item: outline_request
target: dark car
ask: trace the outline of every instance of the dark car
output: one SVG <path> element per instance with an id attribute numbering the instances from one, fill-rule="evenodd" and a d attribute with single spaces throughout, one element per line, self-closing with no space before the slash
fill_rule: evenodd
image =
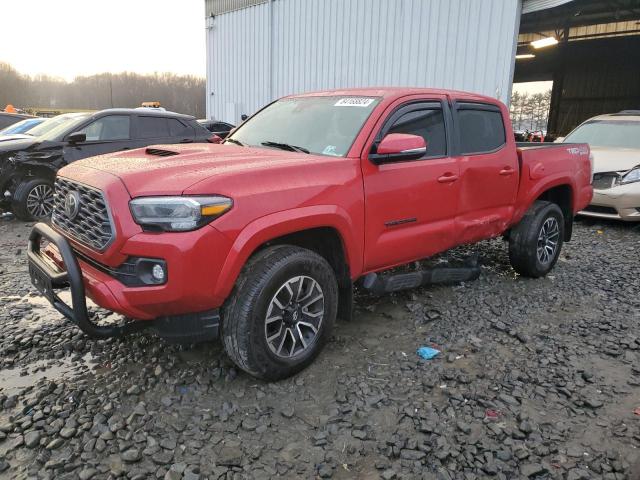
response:
<path id="1" fill-rule="evenodd" d="M 20 121 L 31 118 L 35 118 L 33 116 L 22 114 L 4 112 L 0 111 L 0 129 L 3 129 Z"/>
<path id="2" fill-rule="evenodd" d="M 218 136 L 223 139 L 227 137 L 232 129 L 236 127 L 228 123 L 214 120 L 201 119 L 197 121 L 210 132 Z"/>
<path id="3" fill-rule="evenodd" d="M 65 115 L 58 125 L 35 137 L 27 136 L 0 143 L 0 189 L 3 207 L 10 206 L 17 217 L 24 220 L 40 219 L 50 216 L 53 203 L 53 183 L 57 169 L 74 161 L 101 154 L 159 144 L 206 142 L 212 139 L 212 134 L 198 123 L 194 117 L 175 113 L 143 109 L 109 109 L 93 113 L 80 113 Z"/>

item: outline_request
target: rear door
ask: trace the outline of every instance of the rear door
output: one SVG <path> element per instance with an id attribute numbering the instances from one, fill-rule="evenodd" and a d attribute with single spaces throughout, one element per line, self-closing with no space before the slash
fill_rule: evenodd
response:
<path id="1" fill-rule="evenodd" d="M 361 160 L 365 194 L 365 270 L 372 271 L 426 257 L 449 248 L 455 241 L 454 226 L 459 190 L 457 159 L 451 157 L 451 117 L 446 97 L 434 95 L 426 98 L 420 98 L 400 100 L 389 108 L 375 127 L 373 135 L 366 144 Z M 389 133 L 405 133 L 423 136 L 427 144 L 427 152 L 420 160 L 393 162 L 377 165 L 369 160 L 368 153 L 375 153 L 377 144 Z"/>
<path id="2" fill-rule="evenodd" d="M 86 141 L 75 144 L 66 144 L 63 149 L 65 161 L 68 163 L 88 157 L 129 149 L 135 146 L 132 140 L 131 133 L 131 116 L 127 114 L 115 114 L 111 115 L 106 115 L 94 120 L 77 131 L 86 134 Z"/>
<path id="3" fill-rule="evenodd" d="M 512 218 L 518 189 L 519 175 L 519 168 L 513 135 L 507 135 L 502 112 L 499 106 L 488 103 L 454 102 L 453 114 L 457 135 L 456 147 L 460 171 L 460 196 L 456 221 L 458 243 L 470 243 L 502 233 Z"/>

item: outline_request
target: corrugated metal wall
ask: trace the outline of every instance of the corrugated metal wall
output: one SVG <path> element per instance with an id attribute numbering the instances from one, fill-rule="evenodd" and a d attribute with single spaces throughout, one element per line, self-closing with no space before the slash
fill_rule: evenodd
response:
<path id="1" fill-rule="evenodd" d="M 262 3 L 268 2 L 270 0 L 205 0 L 205 18 L 213 15 L 217 15 L 244 8 Z"/>
<path id="2" fill-rule="evenodd" d="M 520 15 L 520 1 L 516 0 L 275 0 L 209 18 L 207 39 L 208 71 L 207 115 L 237 123 L 242 113 L 251 114 L 268 102 L 283 95 L 321 89 L 367 86 L 418 86 L 452 88 L 482 93 L 507 101 L 510 92 L 514 51 Z"/>

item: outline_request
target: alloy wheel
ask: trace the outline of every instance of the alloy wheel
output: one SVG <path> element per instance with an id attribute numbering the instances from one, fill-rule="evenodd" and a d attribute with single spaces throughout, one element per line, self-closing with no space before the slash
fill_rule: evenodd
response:
<path id="1" fill-rule="evenodd" d="M 308 276 L 296 276 L 286 281 L 277 291 L 270 301 L 265 319 L 265 338 L 272 353 L 281 358 L 290 358 L 295 357 L 308 350 L 315 342 L 319 334 L 325 312 L 324 295 L 321 287 L 317 281 Z"/>
<path id="2" fill-rule="evenodd" d="M 44 218 L 50 216 L 53 209 L 54 195 L 53 188 L 47 184 L 38 184 L 28 193 L 26 201 L 27 212 L 34 218 Z"/>
<path id="3" fill-rule="evenodd" d="M 544 222 L 540 230 L 537 243 L 537 257 L 541 264 L 546 266 L 554 260 L 557 252 L 560 232 L 559 223 L 555 217 L 549 217 Z"/>

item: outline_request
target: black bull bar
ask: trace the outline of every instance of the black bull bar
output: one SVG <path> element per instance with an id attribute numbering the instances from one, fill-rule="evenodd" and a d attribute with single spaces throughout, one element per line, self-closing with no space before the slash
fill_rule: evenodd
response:
<path id="1" fill-rule="evenodd" d="M 121 336 L 136 332 L 150 326 L 151 322 L 130 322 L 120 325 L 98 325 L 91 321 L 87 310 L 84 283 L 80 266 L 71 246 L 66 238 L 44 223 L 37 223 L 33 227 L 29 237 L 27 252 L 28 260 L 28 268 L 32 283 L 37 289 L 52 305 L 59 312 L 79 327 L 84 333 L 93 338 L 101 339 Z M 41 242 L 43 238 L 49 241 L 58 249 L 62 258 L 65 270 L 61 270 L 50 260 L 45 257 L 41 251 Z M 70 288 L 72 305 L 68 305 L 56 294 L 56 290 Z"/>

